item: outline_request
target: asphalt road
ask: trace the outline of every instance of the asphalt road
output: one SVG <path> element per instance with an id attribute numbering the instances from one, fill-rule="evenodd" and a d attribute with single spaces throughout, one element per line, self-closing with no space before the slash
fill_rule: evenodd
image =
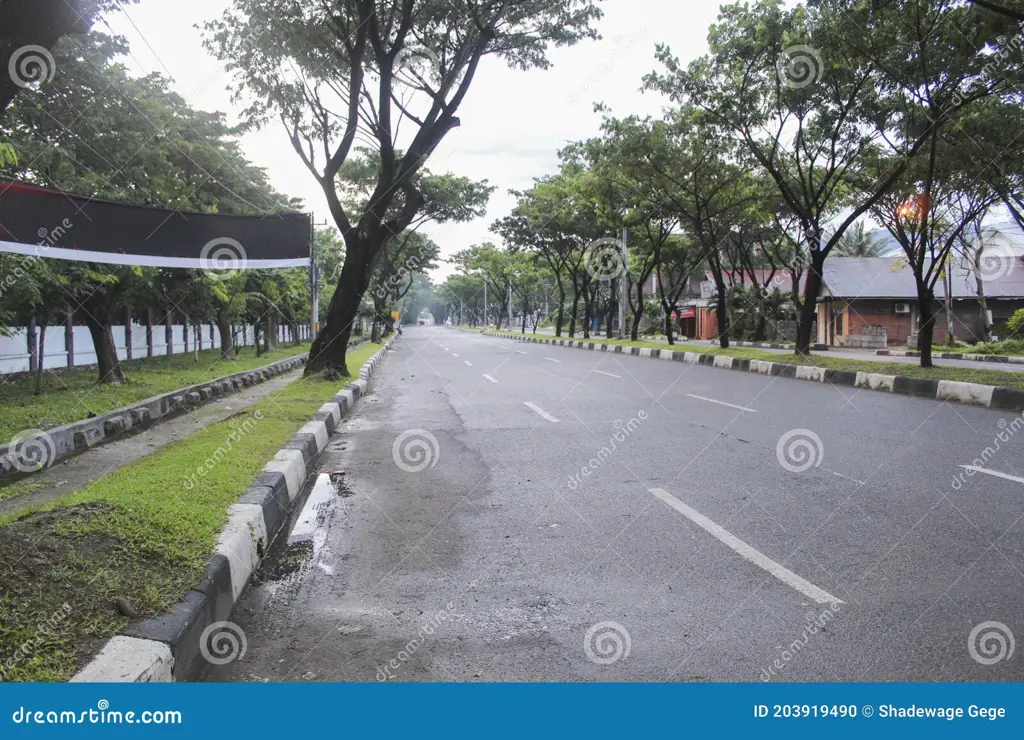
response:
<path id="1" fill-rule="evenodd" d="M 246 634 L 246 655 L 209 673 L 212 681 L 453 681 L 1024 681 L 1024 654 L 1008 655 L 1013 634 L 1024 637 L 1024 482 L 961 469 L 999 442 L 978 466 L 1024 479 L 1024 419 L 985 409 L 666 361 L 515 342 L 439 327 L 409 328 L 382 365 L 372 393 L 338 432 L 320 462 L 320 470 L 344 474 L 320 482 L 310 542 L 276 547 L 260 585 L 250 588 L 232 617 Z"/>

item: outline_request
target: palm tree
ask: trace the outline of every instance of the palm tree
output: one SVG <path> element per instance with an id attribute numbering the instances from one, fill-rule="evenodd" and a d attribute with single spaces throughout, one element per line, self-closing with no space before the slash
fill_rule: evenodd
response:
<path id="1" fill-rule="evenodd" d="M 887 250 L 885 244 L 879 240 L 877 233 L 866 233 L 864 221 L 859 221 L 844 233 L 833 249 L 835 255 L 846 257 L 872 258 L 885 256 Z"/>

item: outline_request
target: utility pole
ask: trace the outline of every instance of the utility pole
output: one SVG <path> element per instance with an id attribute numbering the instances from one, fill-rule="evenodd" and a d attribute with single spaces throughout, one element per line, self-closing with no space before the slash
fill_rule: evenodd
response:
<path id="1" fill-rule="evenodd" d="M 617 336 L 621 339 L 625 337 L 625 307 L 628 300 L 628 291 L 629 289 L 627 276 L 628 266 L 627 228 L 624 226 L 622 230 L 621 256 L 622 262 L 622 269 L 619 276 L 618 326 Z"/>
<path id="2" fill-rule="evenodd" d="M 947 343 L 948 345 L 952 346 L 954 341 L 954 324 L 952 310 L 953 301 L 952 294 L 953 287 L 952 272 L 952 263 L 951 254 L 947 254 L 944 285 L 944 290 L 946 294 Z"/>

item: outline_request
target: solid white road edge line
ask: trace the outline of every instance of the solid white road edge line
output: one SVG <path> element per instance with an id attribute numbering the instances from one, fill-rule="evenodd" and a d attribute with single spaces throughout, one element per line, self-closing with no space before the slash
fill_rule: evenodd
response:
<path id="1" fill-rule="evenodd" d="M 845 603 L 839 599 L 809 582 L 739 539 L 720 526 L 685 504 L 661 488 L 649 488 L 650 492 L 665 503 L 682 514 L 746 559 L 818 603 Z"/>
<path id="2" fill-rule="evenodd" d="M 498 383 L 498 381 L 490 375 L 486 374 L 482 376 L 490 382 L 496 384 Z"/>
<path id="3" fill-rule="evenodd" d="M 559 420 L 539 407 L 535 404 L 526 400 L 523 404 L 547 420 L 558 424 Z"/>
<path id="4" fill-rule="evenodd" d="M 696 399 L 724 406 L 747 412 L 757 413 L 755 409 L 737 405 L 698 395 L 687 393 L 686 396 Z"/>
<path id="5" fill-rule="evenodd" d="M 614 378 L 621 378 L 621 376 L 603 371 L 595 369 L 592 369 L 591 373 L 592 372 L 598 373 L 604 375 Z"/>
<path id="6" fill-rule="evenodd" d="M 552 358 L 546 357 L 545 356 L 545 360 L 557 363 L 561 363 L 563 361 Z"/>

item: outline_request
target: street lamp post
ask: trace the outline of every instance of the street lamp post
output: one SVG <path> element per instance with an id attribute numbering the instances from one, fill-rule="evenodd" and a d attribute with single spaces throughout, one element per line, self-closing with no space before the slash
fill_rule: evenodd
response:
<path id="1" fill-rule="evenodd" d="M 622 269 L 619 278 L 618 324 L 618 330 L 617 335 L 619 339 L 624 338 L 625 334 L 625 306 L 628 300 L 628 289 L 629 289 L 627 277 L 628 265 L 628 248 L 627 244 L 628 232 L 625 225 L 622 230 L 621 256 L 622 262 Z"/>

